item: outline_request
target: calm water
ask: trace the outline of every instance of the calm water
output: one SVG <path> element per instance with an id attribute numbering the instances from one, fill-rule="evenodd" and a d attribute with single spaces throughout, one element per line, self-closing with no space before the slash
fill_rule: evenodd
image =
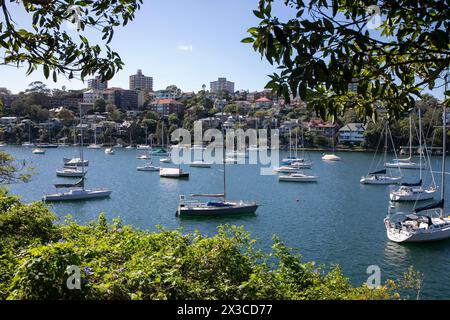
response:
<path id="1" fill-rule="evenodd" d="M 278 183 L 277 176 L 261 176 L 259 165 L 227 165 L 228 198 L 232 199 L 255 200 L 260 204 L 257 216 L 213 219 L 180 219 L 175 217 L 179 194 L 204 193 L 221 193 L 222 177 L 221 165 L 210 169 L 188 168 L 191 175 L 188 181 L 160 179 L 158 173 L 136 171 L 136 167 L 145 162 L 135 158 L 143 151 L 119 149 L 114 156 L 106 156 L 102 150 L 86 150 L 85 156 L 90 162 L 87 187 L 110 187 L 113 191 L 111 199 L 67 204 L 53 204 L 53 210 L 60 216 L 71 214 L 79 223 L 86 223 L 96 219 L 100 212 L 105 212 L 109 219 L 120 216 L 124 222 L 140 228 L 154 230 L 157 224 L 172 229 L 181 227 L 186 231 L 198 230 L 206 234 L 213 234 L 218 225 L 226 223 L 245 226 L 264 248 L 269 248 L 273 234 L 277 234 L 290 246 L 303 255 L 305 260 L 313 260 L 320 264 L 340 264 L 353 283 L 359 285 L 367 280 L 366 270 L 369 265 L 381 266 L 383 280 L 398 278 L 411 265 L 425 274 L 423 298 L 450 298 L 450 241 L 431 244 L 400 245 L 387 241 L 383 223 L 388 203 L 388 186 L 364 186 L 359 183 L 360 176 L 368 172 L 373 155 L 361 153 L 341 153 L 342 163 L 326 163 L 320 160 L 321 153 L 310 154 L 314 164 L 312 171 L 321 177 L 317 184 Z M 25 202 L 40 200 L 44 192 L 54 192 L 53 183 L 63 181 L 55 176 L 55 170 L 62 168 L 62 158 L 77 156 L 77 148 L 49 149 L 45 156 L 31 155 L 31 149 L 16 147 L 4 148 L 19 160 L 31 161 L 37 174 L 30 183 L 11 186 L 11 191 L 22 196 Z M 418 171 L 403 172 L 411 182 L 418 179 Z M 437 168 L 440 159 L 433 158 L 433 165 Z"/>

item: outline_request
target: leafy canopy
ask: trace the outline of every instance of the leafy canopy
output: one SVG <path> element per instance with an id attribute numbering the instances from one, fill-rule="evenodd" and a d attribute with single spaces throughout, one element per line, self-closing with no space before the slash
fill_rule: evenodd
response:
<path id="1" fill-rule="evenodd" d="M 83 1 L 69 0 L 0 0 L 0 50 L 3 56 L 0 64 L 21 66 L 23 63 L 28 65 L 27 75 L 32 73 L 41 65 L 46 78 L 52 77 L 56 83 L 58 74 L 66 75 L 70 79 L 79 76 L 82 80 L 87 76 L 97 73 L 105 80 L 111 79 L 116 72 L 122 68 L 123 63 L 119 55 L 108 46 L 113 37 L 115 27 L 124 26 L 134 19 L 136 11 L 140 9 L 143 0 L 87 0 Z M 19 4 L 32 18 L 31 27 L 27 29 L 18 25 L 12 13 Z M 100 32 L 104 48 L 97 44 L 91 44 L 87 37 L 87 33 L 91 34 L 94 32 Z"/>
<path id="2" fill-rule="evenodd" d="M 272 14 L 272 4 L 276 0 L 260 0 L 258 9 L 253 12 L 260 20 L 260 24 L 248 30 L 250 36 L 241 42 L 253 44 L 253 48 L 271 63 L 279 65 L 280 72 L 272 75 L 267 87 L 289 100 L 291 94 L 309 101 L 323 118 L 342 114 L 345 109 L 353 107 L 364 117 L 376 117 L 376 103 L 387 109 L 390 116 L 398 116 L 414 107 L 415 99 L 420 96 L 423 88 L 434 89 L 441 85 L 438 79 L 443 77 L 449 65 L 450 59 L 450 2 L 446 0 L 359 1 L 355 0 L 311 0 L 307 2 L 300 0 L 284 0 L 284 4 L 292 8 L 293 18 L 283 22 Z M 368 28 L 368 23 L 373 23 L 377 17 L 373 14 L 379 9 L 380 25 L 375 29 Z M 350 83 L 358 83 L 357 93 L 348 89 Z"/>

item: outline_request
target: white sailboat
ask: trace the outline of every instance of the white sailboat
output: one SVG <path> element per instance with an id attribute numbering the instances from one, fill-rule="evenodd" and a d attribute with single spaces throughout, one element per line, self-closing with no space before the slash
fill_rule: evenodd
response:
<path id="1" fill-rule="evenodd" d="M 411 115 L 409 119 L 410 125 L 410 129 L 409 150 L 409 157 L 407 158 L 397 158 L 390 161 L 385 164 L 386 169 L 387 168 L 391 168 L 410 169 L 420 169 L 422 164 L 412 161 L 412 120 Z"/>
<path id="2" fill-rule="evenodd" d="M 38 155 L 44 155 L 46 153 L 45 149 L 40 148 L 36 148 L 32 150 L 32 153 Z"/>
<path id="3" fill-rule="evenodd" d="M 386 169 L 382 169 L 374 172 L 370 172 L 365 176 L 361 177 L 360 183 L 365 184 L 378 185 L 382 185 L 397 184 L 402 180 L 402 176 L 393 176 L 390 174 L 388 175 Z M 389 126 L 387 121 L 384 127 L 384 157 L 383 163 L 386 163 L 388 146 L 388 138 Z M 378 147 L 377 150 L 378 152 Z"/>
<path id="4" fill-rule="evenodd" d="M 322 160 L 330 162 L 335 162 L 343 160 L 338 156 L 335 153 L 335 136 L 334 125 L 334 121 L 331 123 L 333 124 L 332 139 L 332 153 L 330 154 L 323 154 L 322 159 Z"/>
<path id="5" fill-rule="evenodd" d="M 450 238 L 450 217 L 444 217 L 445 194 L 446 158 L 446 134 L 443 134 L 443 148 L 442 161 L 441 184 L 441 198 L 439 202 L 416 209 L 411 213 L 407 214 L 398 214 L 392 215 L 390 211 L 384 221 L 388 239 L 394 242 L 400 243 L 409 242 L 426 242 L 444 240 Z M 443 124 L 443 131 L 447 132 L 446 119 L 446 109 L 444 103 L 442 120 Z M 447 92 L 448 78 L 448 74 L 445 78 L 445 92 Z"/>
<path id="6" fill-rule="evenodd" d="M 154 166 L 151 161 L 142 166 L 138 166 L 136 169 L 139 171 L 157 172 L 159 172 L 161 168 L 159 167 Z"/>
<path id="7" fill-rule="evenodd" d="M 82 175 L 80 182 L 72 185 L 54 185 L 57 187 L 61 187 L 71 189 L 66 192 L 62 192 L 51 194 L 47 194 L 43 196 L 42 201 L 47 202 L 77 201 L 80 200 L 89 200 L 109 197 L 111 195 L 112 191 L 106 188 L 92 189 L 85 189 L 85 175 L 83 151 L 83 134 L 82 119 L 83 119 L 81 107 L 80 105 L 80 141 L 81 139 L 80 147 Z"/>
<path id="8" fill-rule="evenodd" d="M 295 172 L 297 173 L 293 173 L 286 175 L 280 175 L 279 177 L 279 181 L 290 182 L 317 182 L 318 180 L 318 176 L 314 175 L 309 175 L 302 172 Z"/>
<path id="9" fill-rule="evenodd" d="M 29 141 L 22 144 L 23 147 L 33 147 L 34 145 L 34 143 L 32 143 L 31 130 L 31 121 L 28 121 L 28 129 Z"/>
<path id="10" fill-rule="evenodd" d="M 106 155 L 114 155 L 115 153 L 115 152 L 113 148 L 106 148 L 105 151 L 104 151 Z"/>
<path id="11" fill-rule="evenodd" d="M 64 169 L 56 171 L 56 175 L 59 177 L 74 178 L 80 178 L 84 177 L 87 172 L 88 171 L 83 171 L 77 168 L 64 168 Z"/>
<path id="12" fill-rule="evenodd" d="M 101 149 L 103 145 L 97 144 L 97 129 L 95 126 L 94 133 L 94 143 L 89 145 L 87 148 L 88 149 Z"/>
<path id="13" fill-rule="evenodd" d="M 150 145 L 148 145 L 148 129 L 146 125 L 145 127 L 145 144 L 143 145 L 139 145 L 137 146 L 137 150 L 150 150 L 152 149 Z"/>
<path id="14" fill-rule="evenodd" d="M 390 190 L 390 200 L 398 202 L 405 201 L 421 201 L 430 200 L 434 198 L 437 189 L 434 183 L 430 185 L 431 186 L 425 187 L 423 186 L 422 167 L 422 162 L 423 152 L 420 152 L 420 159 L 419 163 L 420 167 L 420 179 L 419 183 L 414 184 L 410 184 L 404 183 L 398 188 Z M 419 108 L 419 138 L 420 150 L 422 150 L 422 135 L 421 112 Z M 433 173 L 431 171 L 432 180 L 434 181 Z M 425 144 L 425 153 L 427 153 L 426 148 L 426 141 Z"/>

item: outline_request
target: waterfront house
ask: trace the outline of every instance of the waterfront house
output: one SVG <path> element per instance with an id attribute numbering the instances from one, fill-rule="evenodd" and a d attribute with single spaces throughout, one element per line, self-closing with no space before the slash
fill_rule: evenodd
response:
<path id="1" fill-rule="evenodd" d="M 322 119 L 312 119 L 308 124 L 308 130 L 311 134 L 322 135 L 328 137 L 335 137 L 338 133 L 339 127 L 336 123 L 328 122 L 325 123 Z"/>
<path id="2" fill-rule="evenodd" d="M 270 109 L 273 105 L 273 101 L 270 99 L 266 97 L 261 97 L 255 101 L 255 108 L 258 109 Z"/>
<path id="3" fill-rule="evenodd" d="M 367 126 L 362 123 L 350 123 L 342 127 L 339 131 L 339 143 L 352 143 L 350 144 L 360 143 L 365 141 L 364 134 L 364 133 L 367 128 Z"/>
<path id="4" fill-rule="evenodd" d="M 160 116 L 167 117 L 171 114 L 176 114 L 180 117 L 184 112 L 184 105 L 180 102 L 177 101 L 173 99 L 157 99 L 152 102 L 151 102 L 149 106 L 150 110 L 151 110 L 159 114 Z"/>

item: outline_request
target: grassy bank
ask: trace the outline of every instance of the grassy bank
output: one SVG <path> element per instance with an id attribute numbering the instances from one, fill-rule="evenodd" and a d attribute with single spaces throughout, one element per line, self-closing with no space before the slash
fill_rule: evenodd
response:
<path id="1" fill-rule="evenodd" d="M 214 237 L 207 237 L 198 233 L 184 234 L 179 230 L 173 231 L 161 229 L 157 232 L 149 232 L 122 225 L 118 220 L 108 224 L 102 214 L 98 220 L 86 226 L 82 226 L 69 219 L 62 223 L 55 223 L 55 215 L 41 203 L 28 205 L 0 190 L 0 299 L 246 299 L 388 299 L 398 297 L 395 284 L 391 281 L 378 289 L 370 290 L 367 286 L 355 287 L 344 277 L 339 267 L 330 268 L 320 267 L 311 262 L 303 262 L 300 256 L 293 254 L 276 236 L 269 252 L 255 250 L 255 242 L 241 227 L 221 226 Z M 81 271 L 81 290 L 68 290 L 66 283 L 70 275 L 67 270 L 68 266 L 78 266 Z"/>

